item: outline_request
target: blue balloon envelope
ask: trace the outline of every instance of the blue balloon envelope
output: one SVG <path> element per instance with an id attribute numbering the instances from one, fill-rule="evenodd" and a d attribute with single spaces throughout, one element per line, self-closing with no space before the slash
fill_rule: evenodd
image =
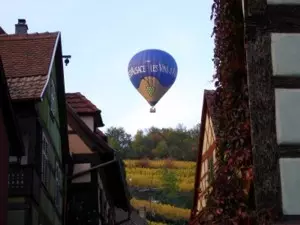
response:
<path id="1" fill-rule="evenodd" d="M 174 83 L 176 79 L 178 70 L 176 62 L 172 56 L 168 53 L 161 50 L 153 49 L 148 49 L 140 52 L 133 56 L 129 63 L 128 68 L 128 73 L 131 81 L 134 86 L 139 92 L 147 101 L 153 108 L 162 97 L 169 89 Z"/>

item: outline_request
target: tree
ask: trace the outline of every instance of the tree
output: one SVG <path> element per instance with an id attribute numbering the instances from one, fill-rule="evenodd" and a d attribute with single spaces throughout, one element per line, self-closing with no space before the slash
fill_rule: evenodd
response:
<path id="1" fill-rule="evenodd" d="M 163 170 L 162 177 L 162 181 L 163 195 L 168 198 L 176 198 L 176 196 L 179 192 L 178 180 L 177 176 L 174 171 L 170 170 L 172 169 L 164 168 Z"/>
<path id="2" fill-rule="evenodd" d="M 157 145 L 155 149 L 152 150 L 152 154 L 156 157 L 154 158 L 164 158 L 168 156 L 168 146 L 166 141 L 165 140 L 161 140 Z"/>
<path id="3" fill-rule="evenodd" d="M 143 130 L 138 130 L 132 139 L 130 134 L 126 133 L 125 129 L 121 127 L 111 127 L 107 130 L 106 134 L 108 138 L 109 143 L 114 149 L 118 150 L 123 158 L 130 159 L 143 159 L 141 158 L 158 159 L 171 158 L 179 160 L 188 160 L 195 161 L 196 159 L 198 143 L 199 132 L 200 128 L 200 124 L 195 125 L 192 129 L 187 129 L 183 124 L 179 124 L 176 128 L 163 128 L 151 127 L 147 129 Z"/>
<path id="4" fill-rule="evenodd" d="M 131 150 L 132 138 L 130 134 L 126 133 L 125 129 L 122 127 L 111 127 L 107 129 L 106 133 L 105 133 L 108 138 L 108 141 L 111 147 L 120 152 L 121 156 L 125 157 L 129 154 Z"/>

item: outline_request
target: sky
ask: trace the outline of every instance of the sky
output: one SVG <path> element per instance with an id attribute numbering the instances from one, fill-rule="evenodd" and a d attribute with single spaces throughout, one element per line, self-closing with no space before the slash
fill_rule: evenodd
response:
<path id="1" fill-rule="evenodd" d="M 66 92 L 81 92 L 102 111 L 102 117 L 105 124 L 104 131 L 111 126 L 122 127 L 129 133 L 134 134 L 139 129 L 144 129 L 153 126 L 160 127 L 176 127 L 179 122 L 190 128 L 200 122 L 203 94 L 203 89 L 213 89 L 212 77 L 214 70 L 212 59 L 214 44 L 211 36 L 213 23 L 210 19 L 212 1 L 204 0 L 153 0 L 149 1 L 139 0 L 89 0 L 85 1 L 73 0 L 53 0 L 49 1 L 27 0 L 13 0 L 7 1 L 1 0 L 0 26 L 8 33 L 13 33 L 18 19 L 26 19 L 29 28 L 28 32 L 60 31 L 62 36 L 63 54 L 72 56 L 69 65 L 64 68 Z M 129 61 L 133 55 L 142 50 L 151 48 L 160 49 L 166 51 L 172 55 L 178 64 L 178 74 L 175 83 L 156 105 L 156 113 L 149 113 L 150 107 L 146 101 L 137 91 L 130 82 L 127 71 Z"/>

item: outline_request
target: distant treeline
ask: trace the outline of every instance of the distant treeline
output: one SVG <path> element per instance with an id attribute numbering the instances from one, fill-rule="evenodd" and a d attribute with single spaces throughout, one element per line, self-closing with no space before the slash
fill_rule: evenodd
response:
<path id="1" fill-rule="evenodd" d="M 192 129 L 186 129 L 183 125 L 179 124 L 176 128 L 161 128 L 152 127 L 148 129 L 142 130 L 138 130 L 134 136 L 127 133 L 123 127 L 111 127 L 107 130 L 106 134 L 108 138 L 110 145 L 115 149 L 120 152 L 120 155 L 125 159 L 140 159 L 144 158 L 155 159 L 161 159 L 170 158 L 176 160 L 196 161 L 197 147 L 200 124 L 195 125 Z"/>

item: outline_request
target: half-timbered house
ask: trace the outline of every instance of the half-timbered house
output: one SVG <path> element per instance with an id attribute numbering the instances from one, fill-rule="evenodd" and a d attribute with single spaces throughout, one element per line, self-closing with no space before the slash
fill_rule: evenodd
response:
<path id="1" fill-rule="evenodd" d="M 10 95 L 8 89 L 1 58 L 0 59 L 0 185 L 0 224 L 7 225 L 8 205 L 8 183 L 9 155 L 20 159 L 24 152 L 24 147 L 21 136 L 20 132 L 12 106 Z"/>
<path id="2" fill-rule="evenodd" d="M 215 116 L 215 92 L 212 90 L 204 90 L 203 105 L 202 110 L 200 130 L 198 151 L 196 171 L 195 179 L 194 192 L 193 206 L 191 211 L 190 224 L 194 224 L 197 220 L 196 219 L 202 211 L 206 204 L 206 196 L 209 192 L 210 188 L 210 184 L 214 178 L 214 168 L 216 164 L 216 145 L 215 141 L 216 137 L 216 128 L 217 122 Z"/>
<path id="3" fill-rule="evenodd" d="M 57 32 L 51 33 L 27 33 L 28 27 L 25 19 L 19 19 L 15 27 L 16 34 L 0 34 L 0 51 L 13 109 L 21 134 L 24 147 L 24 155 L 20 158 L 11 152 L 9 157 L 8 190 L 8 225 L 60 225 L 64 223 L 64 210 L 66 183 L 64 178 L 66 173 L 69 155 L 67 129 L 66 104 L 64 86 L 64 78 L 62 56 L 61 34 Z"/>
<path id="4" fill-rule="evenodd" d="M 246 34 L 245 41 L 247 45 L 246 50 L 250 108 L 252 135 L 254 177 L 255 203 L 257 211 L 262 211 L 268 209 L 278 213 L 284 224 L 300 224 L 300 196 L 299 192 L 300 178 L 299 172 L 300 168 L 300 122 L 298 118 L 300 111 L 300 66 L 298 58 L 300 53 L 300 2 L 296 0 L 242 0 Z M 289 223 L 296 218 L 299 222 Z"/>
<path id="5" fill-rule="evenodd" d="M 107 143 L 107 138 L 99 129 L 103 124 L 101 116 L 101 111 L 90 101 L 80 93 L 68 93 L 66 98 L 67 100 L 69 143 L 74 165 L 73 174 L 70 179 L 69 200 L 69 210 L 68 223 L 76 225 L 85 221 L 85 224 L 95 225 L 104 224 L 116 224 L 131 220 L 131 209 L 126 181 L 124 169 L 121 162 L 116 153 Z M 115 216 L 121 212 L 126 215 L 125 218 Z"/>

